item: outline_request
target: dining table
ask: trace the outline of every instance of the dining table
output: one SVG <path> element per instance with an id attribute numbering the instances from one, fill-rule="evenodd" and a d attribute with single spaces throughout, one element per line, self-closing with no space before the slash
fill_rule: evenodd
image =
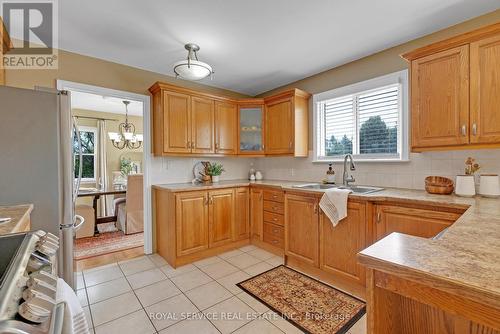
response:
<path id="1" fill-rule="evenodd" d="M 95 226 L 94 227 L 94 237 L 100 234 L 98 229 L 98 225 L 103 223 L 116 222 L 117 220 L 117 214 L 115 211 L 114 215 L 98 217 L 97 210 L 97 203 L 101 196 L 112 195 L 126 194 L 126 189 L 114 189 L 116 188 L 102 189 L 91 188 L 87 189 L 80 189 L 78 192 L 78 197 L 93 197 L 93 202 L 92 206 L 94 211 Z"/>

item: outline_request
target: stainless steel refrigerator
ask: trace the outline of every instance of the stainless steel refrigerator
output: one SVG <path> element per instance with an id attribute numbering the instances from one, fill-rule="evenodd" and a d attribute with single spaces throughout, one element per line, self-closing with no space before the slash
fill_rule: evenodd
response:
<path id="1" fill-rule="evenodd" d="M 31 220 L 32 231 L 40 229 L 60 236 L 61 246 L 59 250 L 59 274 L 70 286 L 75 287 L 73 264 L 73 242 L 76 224 L 82 224 L 81 217 L 76 218 L 74 207 L 79 183 L 78 172 L 75 179 L 73 137 L 79 140 L 79 133 L 71 113 L 69 92 L 63 92 L 50 89 L 41 89 L 33 90 L 0 86 L 0 205 L 12 205 L 28 203 L 34 204 Z M 81 147 L 77 146 L 76 152 L 81 152 Z"/>

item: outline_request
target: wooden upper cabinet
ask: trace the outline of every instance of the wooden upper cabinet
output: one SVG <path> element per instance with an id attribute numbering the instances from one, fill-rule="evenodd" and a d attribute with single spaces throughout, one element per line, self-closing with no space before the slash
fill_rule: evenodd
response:
<path id="1" fill-rule="evenodd" d="M 319 265 L 319 208 L 318 199 L 314 197 L 285 194 L 285 255 L 296 259 L 307 264 L 318 267 Z"/>
<path id="2" fill-rule="evenodd" d="M 217 153 L 233 155 L 237 153 L 237 141 L 238 113 L 236 104 L 227 102 L 215 101 L 215 152 Z"/>
<path id="3" fill-rule="evenodd" d="M 266 124 L 265 131 L 265 150 L 266 154 L 282 154 L 293 153 L 294 133 L 294 129 L 293 125 L 294 121 L 292 110 L 293 106 L 292 98 L 285 98 L 287 99 L 271 102 L 266 104 L 265 117 Z"/>
<path id="4" fill-rule="evenodd" d="M 426 238 L 430 238 L 436 236 L 440 232 L 454 223 L 462 214 L 458 212 L 448 212 L 407 207 L 392 205 L 377 205 L 375 212 L 375 229 L 376 241 L 393 232 L 397 232 Z"/>
<path id="5" fill-rule="evenodd" d="M 220 96 L 163 83 L 157 82 L 149 90 L 153 96 L 153 113 L 152 117 L 153 141 L 152 149 L 154 155 L 243 155 L 261 156 L 268 155 L 291 155 L 303 157 L 308 156 L 308 102 L 310 94 L 297 89 L 290 90 L 265 98 L 236 99 Z M 271 126 L 266 132 L 266 122 Z M 269 148 L 265 147 L 268 142 Z"/>
<path id="6" fill-rule="evenodd" d="M 297 89 L 294 89 L 265 99 L 265 155 L 283 155 L 308 156 L 308 110 L 310 94 Z"/>
<path id="7" fill-rule="evenodd" d="M 250 188 L 250 219 L 251 237 L 262 240 L 263 234 L 263 218 L 264 214 L 263 201 L 263 190 L 260 188 Z"/>
<path id="8" fill-rule="evenodd" d="M 235 189 L 235 207 L 234 232 L 234 240 L 248 239 L 250 234 L 250 226 L 249 221 L 250 217 L 249 202 L 249 190 L 246 186 L 245 188 L 239 188 Z"/>
<path id="9" fill-rule="evenodd" d="M 176 201 L 175 212 L 176 210 L 176 240 L 177 256 L 182 256 L 198 252 L 209 248 L 208 232 L 209 214 L 207 192 L 201 191 L 199 192 L 194 192 L 180 193 L 175 195 Z"/>
<path id="10" fill-rule="evenodd" d="M 174 92 L 164 91 L 163 96 L 163 153 L 187 153 L 191 152 L 191 97 L 188 95 Z"/>
<path id="11" fill-rule="evenodd" d="M 471 134 L 470 139 L 471 143 L 487 144 L 490 143 L 500 143 L 500 34 L 470 44 L 470 92 L 471 118 L 470 122 Z"/>
<path id="12" fill-rule="evenodd" d="M 222 189 L 208 192 L 209 200 L 209 247 L 214 247 L 223 245 L 232 242 L 233 238 L 234 205 L 234 194 L 233 189 Z"/>
<path id="13" fill-rule="evenodd" d="M 412 101 L 411 105 L 412 137 L 412 147 L 424 147 L 449 146 L 467 144 L 469 140 L 468 134 L 469 114 L 469 96 L 468 92 L 469 86 L 469 47 L 465 45 L 414 60 L 411 65 L 411 91 Z"/>
<path id="14" fill-rule="evenodd" d="M 210 99 L 195 97 L 191 97 L 191 143 L 192 153 L 215 153 L 214 138 L 214 101 Z"/>
<path id="15" fill-rule="evenodd" d="M 429 150 L 489 148 L 499 146 L 500 142 L 500 23 L 496 23 L 446 40 L 431 44 L 405 54 L 401 56 L 410 62 L 411 74 L 411 128 L 412 150 L 419 152 Z"/>
<path id="16" fill-rule="evenodd" d="M 320 268 L 325 271 L 337 277 L 356 282 L 363 285 L 365 280 L 365 272 L 364 267 L 357 263 L 356 254 L 367 247 L 366 236 L 367 225 L 366 222 L 366 207 L 365 203 L 354 202 L 349 200 L 347 210 L 347 217 L 341 221 L 334 227 L 328 217 L 322 211 L 320 217 Z"/>

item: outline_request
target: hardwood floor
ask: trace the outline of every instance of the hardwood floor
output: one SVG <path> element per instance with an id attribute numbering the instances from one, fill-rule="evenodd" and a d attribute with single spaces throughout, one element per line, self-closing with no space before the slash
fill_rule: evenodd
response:
<path id="1" fill-rule="evenodd" d="M 75 271 L 80 271 L 90 269 L 96 267 L 129 259 L 137 257 L 144 255 L 144 250 L 143 246 L 142 246 L 122 251 L 101 255 L 76 261 Z"/>

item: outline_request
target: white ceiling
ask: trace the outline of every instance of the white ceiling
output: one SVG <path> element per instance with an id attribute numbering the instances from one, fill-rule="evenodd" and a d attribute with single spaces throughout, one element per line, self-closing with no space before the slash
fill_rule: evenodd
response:
<path id="1" fill-rule="evenodd" d="M 183 45 L 189 41 L 200 45 L 199 59 L 213 66 L 216 73 L 213 81 L 204 78 L 203 83 L 252 95 L 260 93 L 416 38 L 468 19 L 500 8 L 500 0 L 317 0 L 313 1 L 295 0 L 143 0 L 139 1 L 109 0 L 65 0 L 59 2 L 59 22 L 60 48 L 173 76 L 172 63 L 187 56 Z"/>
<path id="2" fill-rule="evenodd" d="M 71 93 L 71 107 L 74 109 L 82 109 L 101 112 L 119 114 L 125 114 L 125 106 L 123 103 L 123 99 L 81 92 L 73 91 Z M 142 116 L 143 109 L 142 102 L 135 101 L 131 101 L 128 107 L 129 115 L 134 116 Z"/>

